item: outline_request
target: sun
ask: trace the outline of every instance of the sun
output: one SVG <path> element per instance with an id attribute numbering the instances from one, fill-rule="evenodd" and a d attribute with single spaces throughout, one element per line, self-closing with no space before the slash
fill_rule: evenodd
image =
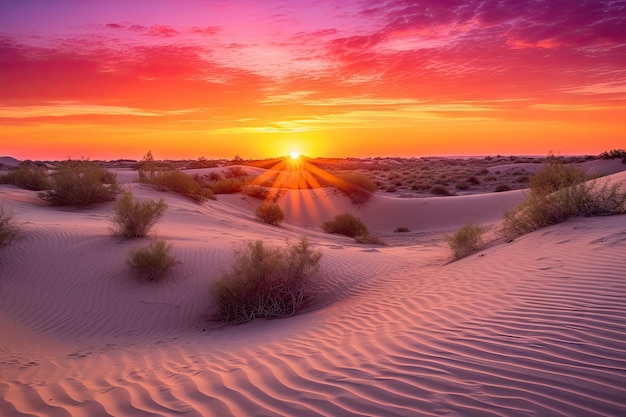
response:
<path id="1" fill-rule="evenodd" d="M 298 159 L 300 155 L 298 152 L 294 151 L 293 150 L 290 154 L 291 159 L 294 160 Z"/>

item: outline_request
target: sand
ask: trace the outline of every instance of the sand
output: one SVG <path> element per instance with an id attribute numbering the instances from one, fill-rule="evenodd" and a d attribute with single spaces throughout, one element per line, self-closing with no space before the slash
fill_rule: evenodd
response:
<path id="1" fill-rule="evenodd" d="M 525 196 L 523 191 L 464 196 L 410 199 L 377 195 L 365 207 L 355 208 L 344 196 L 328 189 L 289 191 L 280 198 L 288 218 L 279 228 L 253 220 L 257 200 L 239 195 L 221 196 L 200 206 L 177 195 L 157 192 L 141 184 L 128 184 L 138 199 L 165 198 L 170 208 L 150 238 L 120 241 L 108 231 L 113 202 L 86 209 L 46 207 L 33 192 L 6 185 L 0 186 L 0 203 L 14 211 L 24 235 L 0 252 L 0 416 L 14 416 L 606 416 L 625 415 L 626 396 L 626 216 L 574 219 L 507 242 L 495 239 L 487 248 L 454 263 L 442 236 L 469 219 L 496 230 L 504 210 L 513 208 Z M 326 288 L 318 303 L 298 316 L 277 320 L 259 320 L 240 326 L 224 326 L 205 320 L 213 305 L 206 286 L 230 265 L 232 247 L 245 240 L 263 239 L 278 244 L 305 234 L 323 251 L 321 276 Z M 158 283 L 137 282 L 123 263 L 129 249 L 146 244 L 157 237 L 172 243 L 178 262 L 170 278 Z M 345 210 L 357 215 L 390 246 L 359 245 L 349 238 L 322 233 L 320 223 Z M 613 174 L 610 179 L 626 184 L 626 172 Z M 392 233 L 399 226 L 409 227 L 410 233 Z"/>

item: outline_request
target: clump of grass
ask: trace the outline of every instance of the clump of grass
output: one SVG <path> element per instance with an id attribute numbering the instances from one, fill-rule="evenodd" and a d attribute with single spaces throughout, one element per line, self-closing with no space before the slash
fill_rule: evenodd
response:
<path id="1" fill-rule="evenodd" d="M 626 194 L 619 183 L 611 184 L 607 181 L 589 180 L 583 171 L 578 168 L 562 164 L 557 158 L 549 157 L 549 162 L 540 170 L 530 178 L 531 191 L 529 196 L 513 211 L 505 212 L 502 232 L 506 237 L 511 238 L 548 226 L 566 221 L 570 218 L 580 216 L 592 216 L 621 214 L 626 213 Z"/>
<path id="2" fill-rule="evenodd" d="M 256 218 L 259 220 L 272 225 L 279 225 L 284 219 L 284 213 L 280 206 L 275 203 L 265 202 L 256 209 Z"/>
<path id="3" fill-rule="evenodd" d="M 53 180 L 52 187 L 49 191 L 39 193 L 40 198 L 54 205 L 64 205 L 87 206 L 98 202 L 115 200 L 116 196 L 120 190 L 118 186 L 115 174 L 103 168 L 94 162 L 84 161 L 64 161 L 51 176 Z"/>
<path id="4" fill-rule="evenodd" d="M 208 188 L 204 187 L 190 175 L 180 171 L 156 171 L 150 176 L 146 177 L 148 182 L 155 184 L 158 189 L 170 191 L 180 194 L 199 204 L 204 202 L 208 199 L 215 199 L 213 192 Z"/>
<path id="5" fill-rule="evenodd" d="M 225 178 L 220 180 L 207 183 L 213 194 L 232 194 L 240 192 L 245 184 L 245 182 L 238 178 Z"/>
<path id="6" fill-rule="evenodd" d="M 12 184 L 22 188 L 37 191 L 48 190 L 52 186 L 47 174 L 45 167 L 29 161 L 23 161 L 17 168 L 3 174 L 0 174 L 0 184 Z"/>
<path id="7" fill-rule="evenodd" d="M 4 205 L 0 205 L 0 247 L 4 246 L 8 244 L 16 238 L 19 234 L 19 229 L 15 221 L 13 212 L 8 210 L 4 208 Z"/>
<path id="8" fill-rule="evenodd" d="M 394 231 L 394 233 L 406 233 L 410 232 L 410 229 L 406 227 L 397 227 Z"/>
<path id="9" fill-rule="evenodd" d="M 484 229 L 472 222 L 468 221 L 454 233 L 445 235 L 445 238 L 449 246 L 453 253 L 453 256 L 457 259 L 467 256 L 478 248 L 482 242 L 482 234 L 484 233 Z"/>
<path id="10" fill-rule="evenodd" d="M 223 272 L 221 278 L 208 287 L 216 302 L 217 310 L 215 317 L 219 320 L 237 325 L 259 318 L 275 318 L 289 316 L 296 313 L 314 297 L 315 287 L 312 277 L 318 274 L 322 252 L 313 248 L 306 237 L 302 237 L 297 244 L 288 243 L 285 247 L 266 246 L 262 240 L 245 242 L 234 250 L 233 266 L 231 272 Z"/>
<path id="11" fill-rule="evenodd" d="M 323 223 L 322 228 L 326 233 L 341 234 L 349 237 L 353 237 L 367 235 L 369 232 L 367 226 L 357 217 L 347 212 L 335 216 L 334 220 L 330 220 Z"/>
<path id="12" fill-rule="evenodd" d="M 141 202 L 134 200 L 132 193 L 126 192 L 117 202 L 114 209 L 115 214 L 112 220 L 112 229 L 115 234 L 127 238 L 144 237 L 150 230 L 162 217 L 167 209 L 167 205 L 163 199 L 157 201 L 149 200 Z"/>
<path id="13" fill-rule="evenodd" d="M 172 245 L 162 240 L 157 240 L 148 246 L 132 249 L 128 252 L 127 263 L 133 273 L 138 279 L 146 281 L 155 281 L 163 278 L 169 274 L 173 268 L 176 262 L 175 257 L 170 254 Z"/>

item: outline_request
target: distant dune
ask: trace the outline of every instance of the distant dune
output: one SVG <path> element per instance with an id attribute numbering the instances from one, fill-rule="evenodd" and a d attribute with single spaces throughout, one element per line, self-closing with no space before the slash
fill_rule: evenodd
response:
<path id="1" fill-rule="evenodd" d="M 119 241 L 108 229 L 114 203 L 104 203 L 85 210 L 44 206 L 34 192 L 0 184 L 0 204 L 11 208 L 23 232 L 22 237 L 0 251 L 0 415 L 5 416 L 358 416 L 620 416 L 626 408 L 626 256 L 626 216 L 577 219 L 531 233 L 508 243 L 495 239 L 486 249 L 453 263 L 443 235 L 470 219 L 493 229 L 502 221 L 502 212 L 520 203 L 525 191 L 449 197 L 399 198 L 379 193 L 365 206 L 357 208 L 343 195 L 329 188 L 286 191 L 278 201 L 288 216 L 279 228 L 255 221 L 254 210 L 262 202 L 236 193 L 199 205 L 175 194 L 159 192 L 133 181 L 135 172 L 121 169 L 118 174 L 140 200 L 164 198 L 170 207 L 151 238 Z M 305 234 L 323 253 L 321 278 L 325 291 L 317 304 L 298 316 L 273 321 L 259 320 L 241 326 L 225 327 L 205 319 L 213 304 L 206 286 L 230 265 L 233 247 L 245 240 L 261 239 L 277 245 Z M 156 236 L 173 244 L 177 263 L 170 278 L 158 283 L 137 282 L 124 264 L 128 250 L 148 243 Z M 321 223 L 346 210 L 357 215 L 390 245 L 362 245 L 347 237 L 323 233 Z M 625 170 L 608 178 L 626 186 Z M 409 227 L 410 233 L 392 233 L 399 226 Z"/>
<path id="2" fill-rule="evenodd" d="M 15 167 L 19 165 L 20 161 L 12 157 L 7 156 L 4 156 L 0 157 L 0 167 L 4 166 L 11 167 Z"/>

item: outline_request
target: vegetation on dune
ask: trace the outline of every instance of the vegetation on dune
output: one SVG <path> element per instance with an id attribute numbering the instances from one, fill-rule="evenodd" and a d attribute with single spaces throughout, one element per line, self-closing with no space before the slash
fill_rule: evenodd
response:
<path id="1" fill-rule="evenodd" d="M 532 188 L 528 197 L 513 211 L 505 212 L 502 232 L 506 237 L 511 238 L 548 226 L 563 222 L 573 217 L 622 214 L 626 213 L 626 192 L 620 183 L 611 184 L 608 180 L 590 179 L 578 168 L 562 164 L 558 159 L 553 159 L 530 179 Z"/>
<path id="2" fill-rule="evenodd" d="M 94 162 L 84 161 L 70 161 L 63 161 L 51 175 L 52 183 L 50 190 L 39 193 L 40 198 L 54 205 L 64 205 L 87 206 L 98 202 L 115 200 L 116 196 L 120 191 L 115 174 L 103 168 Z"/>
<path id="3" fill-rule="evenodd" d="M 127 263 L 132 272 L 138 279 L 146 281 L 154 281 L 162 279 L 170 273 L 176 262 L 175 257 L 171 255 L 172 245 L 162 240 L 156 240 L 148 246 L 132 249 L 128 252 Z"/>
<path id="4" fill-rule="evenodd" d="M 158 201 L 148 200 L 141 202 L 134 200 L 131 192 L 126 192 L 117 202 L 114 209 L 114 216 L 112 220 L 112 229 L 113 233 L 124 238 L 131 238 L 144 237 L 150 230 L 162 217 L 167 209 L 167 205 L 162 198 Z"/>
<path id="5" fill-rule="evenodd" d="M 0 247 L 4 246 L 8 244 L 16 238 L 19 234 L 19 229 L 15 221 L 13 212 L 9 210 L 4 208 L 4 205 L 0 205 Z"/>
<path id="6" fill-rule="evenodd" d="M 445 239 L 451 250 L 455 259 L 458 259 L 466 256 L 478 249 L 482 242 L 482 236 L 485 230 L 473 222 L 468 221 L 454 233 L 445 235 Z"/>
<path id="7" fill-rule="evenodd" d="M 28 161 L 25 161 L 20 163 L 18 167 L 0 175 L 0 184 L 12 184 L 19 187 L 35 191 L 41 191 L 50 189 L 51 185 L 45 166 Z"/>
<path id="8" fill-rule="evenodd" d="M 182 195 L 197 203 L 201 204 L 208 199 L 215 199 L 214 195 L 210 188 L 205 187 L 190 175 L 180 171 L 157 171 L 152 174 L 145 176 L 145 181 L 156 186 L 158 190 L 167 191 L 171 191 Z"/>
<path id="9" fill-rule="evenodd" d="M 607 159 L 620 158 L 626 160 L 626 151 L 623 149 L 612 149 L 614 150 L 606 151 L 602 152 L 599 156 L 603 159 Z"/>
<path id="10" fill-rule="evenodd" d="M 367 235 L 369 232 L 368 227 L 357 217 L 347 212 L 345 213 L 336 215 L 333 220 L 330 220 L 323 223 L 322 228 L 326 233 L 339 234 L 352 237 Z"/>
<path id="11" fill-rule="evenodd" d="M 271 225 L 279 225 L 284 219 L 284 213 L 282 209 L 278 204 L 269 202 L 265 202 L 257 208 L 255 213 L 257 219 Z"/>
<path id="12" fill-rule="evenodd" d="M 215 318 L 228 323 L 239 324 L 259 318 L 275 318 L 293 315 L 314 298 L 316 286 L 312 279 L 319 271 L 322 253 L 311 245 L 306 237 L 302 237 L 296 244 L 288 243 L 283 247 L 265 245 L 262 240 L 245 242 L 234 250 L 234 257 L 231 271 L 223 273 L 221 278 L 209 286 L 217 307 Z"/>

